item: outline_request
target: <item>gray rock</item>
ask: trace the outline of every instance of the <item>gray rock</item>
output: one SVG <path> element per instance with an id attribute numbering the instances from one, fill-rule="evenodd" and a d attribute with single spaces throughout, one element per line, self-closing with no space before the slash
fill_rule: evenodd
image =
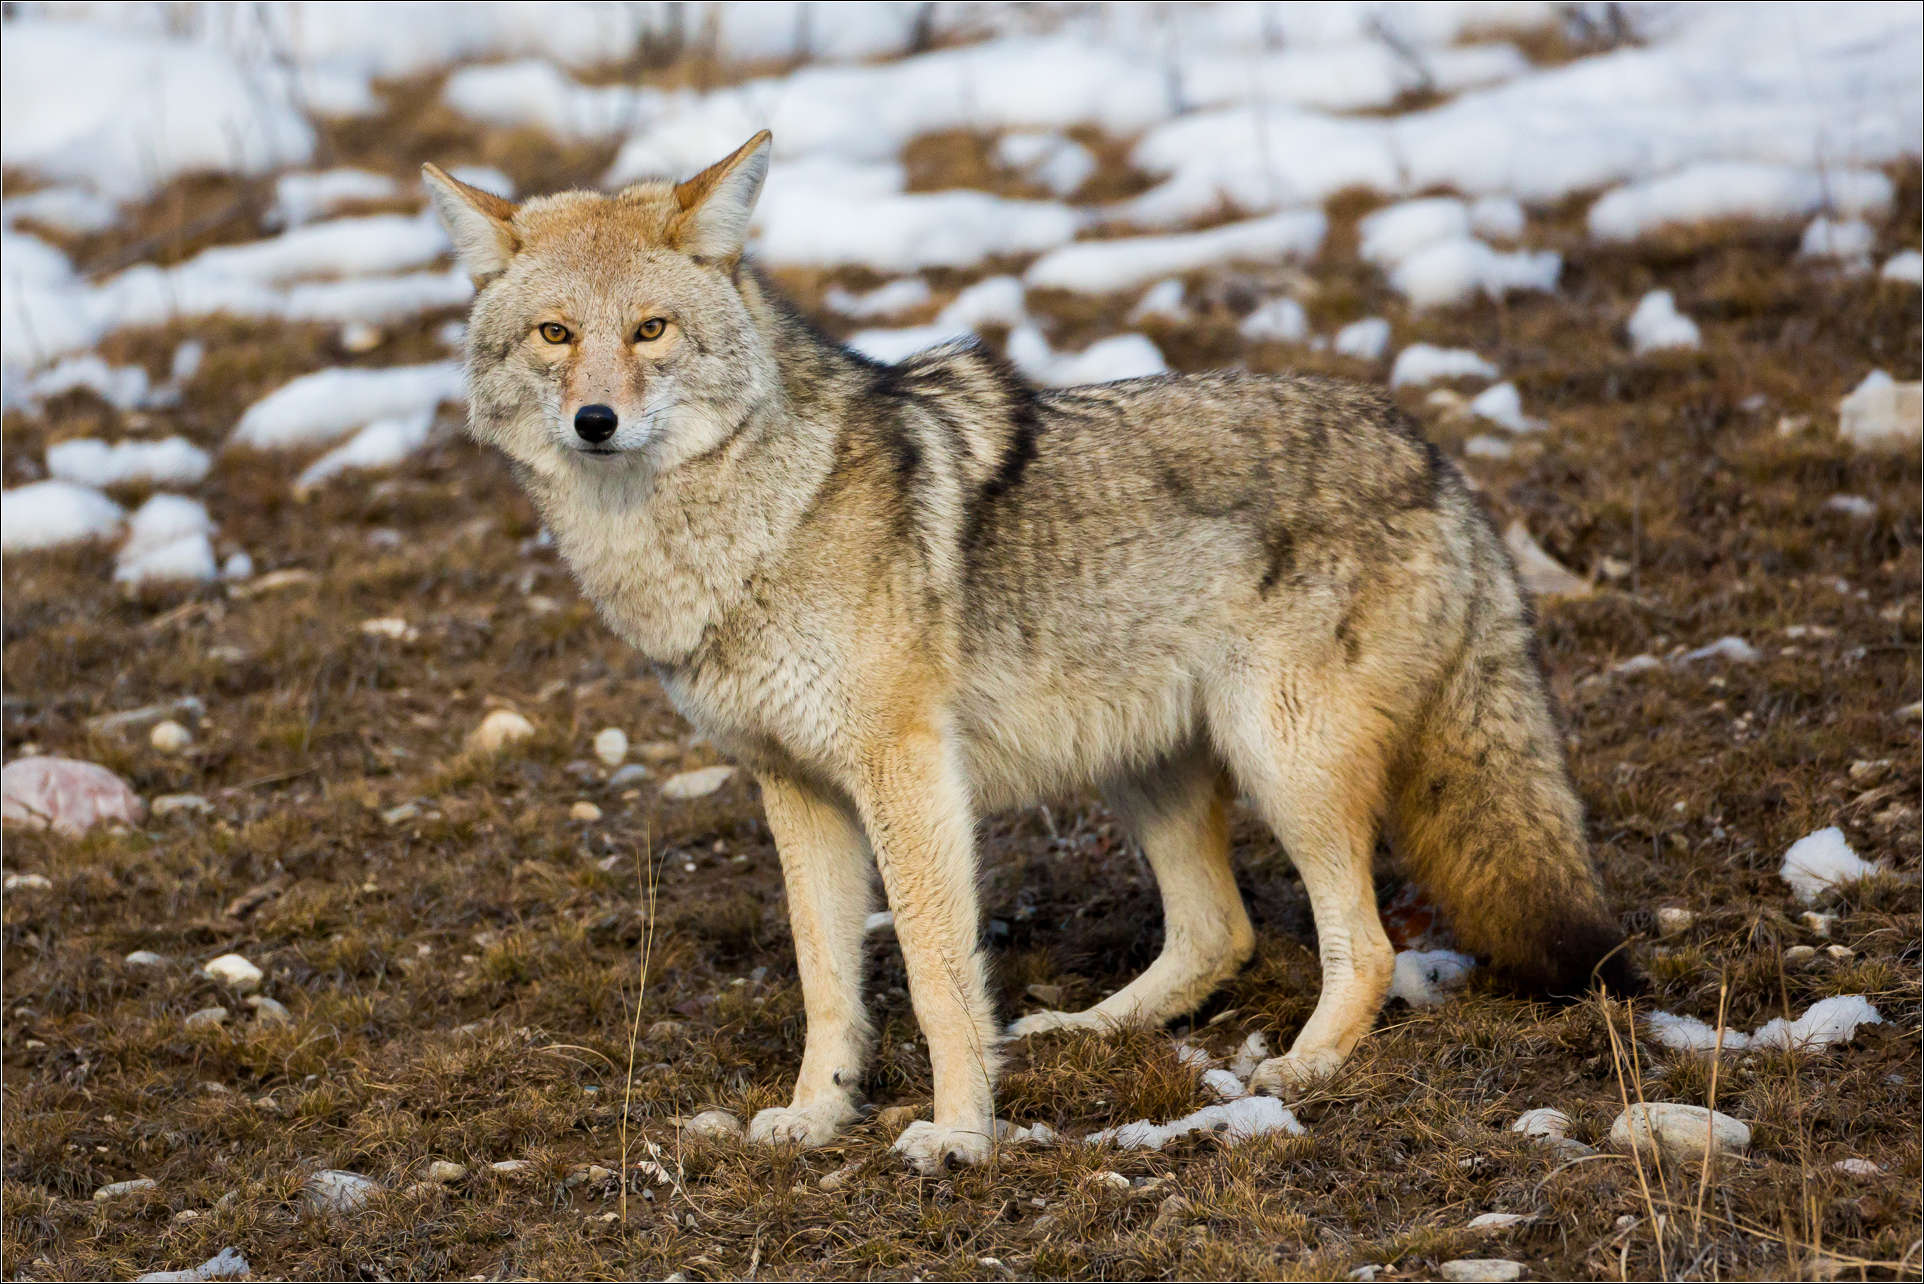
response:
<path id="1" fill-rule="evenodd" d="M 688 801 L 708 796 L 719 790 L 735 773 L 735 767 L 723 765 L 703 768 L 679 773 L 668 780 L 661 786 L 661 793 L 664 798 L 675 801 Z"/>
<path id="2" fill-rule="evenodd" d="M 157 1182 L 149 1178 L 136 1178 L 105 1185 L 95 1191 L 92 1198 L 96 1202 L 105 1202 L 125 1196 L 157 1188 Z"/>
<path id="3" fill-rule="evenodd" d="M 619 768 L 610 775 L 606 783 L 609 788 L 618 790 L 633 787 L 650 778 L 651 773 L 647 767 L 639 763 L 630 763 Z"/>
<path id="4" fill-rule="evenodd" d="M 267 996 L 256 995 L 248 997 L 245 1004 L 254 1011 L 256 1020 L 264 1024 L 274 1024 L 279 1025 L 292 1024 L 293 1018 L 289 1010 L 279 1002 Z"/>
<path id="5" fill-rule="evenodd" d="M 744 1129 L 738 1118 L 728 1111 L 717 1109 L 712 1109 L 700 1112 L 685 1123 L 684 1130 L 693 1136 L 721 1138 L 739 1138 Z"/>
<path id="6" fill-rule="evenodd" d="M 1751 1140 L 1751 1130 L 1739 1120 L 1704 1107 L 1677 1103 L 1635 1103 L 1619 1116 L 1610 1131 L 1610 1142 L 1620 1150 L 1644 1153 L 1659 1151 L 1671 1159 L 1702 1161 L 1709 1154 L 1740 1156 L 1748 1150 Z"/>
<path id="7" fill-rule="evenodd" d="M 225 1006 L 212 1006 L 195 1011 L 184 1019 L 184 1027 L 189 1030 L 215 1029 L 223 1026 L 231 1014 Z"/>
<path id="8" fill-rule="evenodd" d="M 444 1185 L 459 1181 L 468 1175 L 468 1168 L 464 1165 L 449 1160 L 435 1160 L 428 1165 L 425 1175 L 427 1181 Z"/>
<path id="9" fill-rule="evenodd" d="M 342 1170 L 321 1170 L 309 1176 L 303 1185 L 303 1195 L 310 1209 L 319 1213 L 348 1214 L 358 1211 L 381 1189 L 378 1183 L 359 1174 Z"/>
<path id="10" fill-rule="evenodd" d="M 1438 1269 L 1439 1278 L 1448 1281 L 1515 1281 L 1522 1277 L 1525 1268 L 1521 1263 L 1508 1259 L 1490 1258 L 1473 1258 L 1469 1259 L 1455 1259 L 1441 1263 Z"/>

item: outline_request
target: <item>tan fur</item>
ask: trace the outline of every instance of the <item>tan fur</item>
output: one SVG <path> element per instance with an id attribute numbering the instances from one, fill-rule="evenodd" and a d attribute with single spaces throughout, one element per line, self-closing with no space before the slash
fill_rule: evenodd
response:
<path id="1" fill-rule="evenodd" d="M 981 816 L 1074 790 L 1099 789 L 1140 839 L 1165 896 L 1165 948 L 1145 974 L 1086 1013 L 1035 1013 L 1014 1030 L 1166 1021 L 1191 1010 L 1250 956 L 1254 938 L 1228 865 L 1227 804 L 1238 787 L 1251 798 L 1301 872 L 1315 915 L 1325 988 L 1288 1053 L 1259 1068 L 1257 1087 L 1283 1093 L 1338 1067 L 1375 1020 L 1392 968 L 1369 877 L 1374 843 L 1386 827 L 1474 946 L 1527 980 L 1576 989 L 1620 937 L 1604 912 L 1509 562 L 1460 478 L 1378 392 L 1332 381 L 1207 374 L 1042 393 L 974 344 L 954 344 L 884 367 L 823 340 L 740 257 L 769 145 L 763 134 L 692 181 L 539 197 L 507 212 L 431 171 L 429 183 L 480 288 L 470 324 L 469 375 L 473 434 L 507 453 L 587 593 L 615 630 L 647 656 L 685 715 L 758 776 L 784 868 L 809 1030 L 793 1104 L 755 1118 L 753 1138 L 819 1144 L 850 1118 L 866 1049 L 859 929 L 878 873 L 895 921 L 935 1080 L 934 1118 L 907 1129 L 896 1146 L 923 1171 L 988 1153 L 998 1041 L 978 936 L 973 826 Z M 599 454 L 577 437 L 573 412 L 586 403 L 612 407 L 621 426 Z M 565 353 L 536 333 L 551 318 L 570 329 Z M 652 344 L 633 337 L 647 316 L 668 326 Z"/>

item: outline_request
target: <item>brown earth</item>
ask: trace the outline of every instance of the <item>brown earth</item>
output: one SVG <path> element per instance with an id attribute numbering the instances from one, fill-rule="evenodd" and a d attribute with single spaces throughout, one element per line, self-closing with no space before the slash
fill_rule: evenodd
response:
<path id="1" fill-rule="evenodd" d="M 401 468 L 294 499 L 290 459 L 228 451 L 202 491 L 228 545 L 270 570 L 309 572 L 282 587 L 115 592 L 104 547 L 12 557 L 5 563 L 5 753 L 63 753 L 110 765 L 144 794 L 202 793 L 213 809 L 73 842 L 9 830 L 5 867 L 54 882 L 4 898 L 4 1194 L 0 1270 L 15 1278 L 120 1278 L 241 1248 L 259 1276 L 302 1278 L 1338 1277 L 1370 1263 L 1422 1278 L 1449 1257 L 1514 1256 L 1537 1278 L 1916 1278 L 1919 1264 L 1919 457 L 1861 455 L 1834 439 L 1835 403 L 1872 366 L 1919 377 L 1918 290 L 1796 260 L 1796 227 L 1704 227 L 1617 249 L 1586 242 L 1579 204 L 1533 216 L 1529 237 L 1567 255 L 1560 293 L 1411 314 L 1355 254 L 1354 222 L 1375 200 L 1340 198 L 1326 252 L 1300 271 L 1212 269 L 1189 280 L 1196 321 L 1147 329 L 1178 368 L 1318 369 L 1380 380 L 1388 366 L 1237 338 L 1235 319 L 1277 287 L 1298 294 L 1319 330 L 1379 313 L 1398 337 L 1473 347 L 1516 378 L 1528 410 L 1551 424 L 1506 461 L 1467 464 L 1500 519 L 1518 518 L 1598 592 L 1544 605 L 1542 631 L 1601 865 L 1626 925 L 1652 938 L 1659 906 L 1698 912 L 1686 934 L 1643 944 L 1658 1006 L 1747 1029 L 1832 994 L 1863 993 L 1886 1018 L 1841 1050 L 1704 1059 L 1625 1040 L 1635 1012 L 1615 999 L 1548 1007 L 1484 987 L 1430 1011 L 1391 1006 L 1344 1073 L 1298 1111 L 1310 1135 L 1227 1147 L 1206 1137 L 1157 1153 L 1007 1147 L 986 1167 L 926 1181 L 902 1173 L 878 1118 L 821 1153 L 775 1153 L 683 1138 L 673 1120 L 712 1106 L 747 1115 L 784 1099 L 804 1030 L 777 864 L 752 788 L 740 779 L 692 804 L 660 798 L 668 774 L 716 761 L 575 591 L 501 464 L 460 437 L 455 423 Z M 1044 983 L 1078 1006 L 1126 982 L 1160 945 L 1154 884 L 1098 805 L 1077 801 L 984 827 L 985 901 L 1006 1014 Z M 182 433 L 212 450 L 251 400 L 316 367 L 432 359 L 441 314 L 395 330 L 377 352 L 349 359 L 328 330 L 220 320 L 114 337 L 106 354 L 162 372 L 177 340 L 204 338 L 211 352 L 179 410 L 124 418 L 83 393 L 4 421 L 6 484 L 38 477 L 46 445 L 69 436 Z M 999 1111 L 1067 1134 L 1190 1110 L 1207 1100 L 1165 1033 L 1046 1038 L 1017 1053 Z M 1265 831 L 1245 816 L 1237 830 L 1238 872 L 1260 931 L 1259 958 L 1200 1012 L 1192 1037 L 1223 1054 L 1255 1030 L 1283 1043 L 1315 1002 L 1314 936 L 1302 887 Z M 410 176 L 419 161 L 498 163 L 528 190 L 592 180 L 609 155 L 453 118 L 427 81 L 391 87 L 388 117 L 329 130 L 330 159 Z M 1558 1105 L 1592 1144 L 1635 1096 L 1717 1105 L 1753 1126 L 1751 1155 L 1701 1176 L 1604 1155 L 1568 1163 L 1506 1131 L 1522 1109 Z M 260 185 L 195 179 L 73 250 L 90 270 L 259 235 Z M 868 1100 L 925 1110 L 931 1089 L 893 940 L 878 933 L 868 950 L 879 1036 Z M 1774 871 L 1789 842 L 1829 824 L 1899 872 L 1830 897 L 1831 938 L 1816 939 Z M 974 135 L 943 135 L 910 148 L 913 181 L 1030 194 Z M 1633 357 L 1621 327 L 1640 294 L 1660 284 L 1705 328 L 1702 352 Z M 87 718 L 191 693 L 207 703 L 188 753 L 163 757 L 138 733 L 89 732 Z M 260 964 L 292 1023 L 267 1025 L 196 970 L 230 949 Z M 366 1173 L 391 1191 L 348 1218 L 305 1211 L 302 1178 L 326 1166 Z M 1113 333 L 1133 299 L 1038 299 L 1059 348 Z M 650 779 L 615 793 L 587 761 L 593 733 L 612 724 L 649 752 Z M 519 709 L 540 729 L 532 743 L 491 760 L 462 753 L 464 735 L 494 706 Z M 1613 663 L 1731 634 L 1763 654 L 1615 677 Z M 1908 167 L 1879 250 L 1918 245 L 1919 179 Z M 1140 190 L 1123 141 L 1097 139 L 1103 197 Z M 1475 428 L 1414 392 L 1406 400 L 1454 454 Z M 826 286 L 877 283 L 859 270 L 786 278 L 812 312 Z M 401 615 L 420 631 L 411 643 L 363 635 L 361 620 Z M 407 1189 L 438 1158 L 472 1170 L 442 1190 Z M 1853 956 L 1786 965 L 1795 944 L 1843 944 Z M 237 1013 L 223 1028 L 186 1030 L 183 1018 L 216 1003 Z M 140 1175 L 156 1189 L 96 1204 L 95 1188 Z M 1463 1229 L 1486 1210 L 1531 1217 L 1496 1234 Z M 1870 521 L 1823 508 L 1840 491 L 1875 503 Z M 943 298 L 982 273 L 929 273 Z M 136 948 L 169 956 L 158 972 L 121 963 Z M 1868 1180 L 1832 1168 L 1846 1156 L 1883 1166 Z M 654 1153 L 675 1179 L 658 1185 L 636 1165 Z M 1138 1180 L 1127 1192 L 1088 1180 L 1104 1169 Z"/>

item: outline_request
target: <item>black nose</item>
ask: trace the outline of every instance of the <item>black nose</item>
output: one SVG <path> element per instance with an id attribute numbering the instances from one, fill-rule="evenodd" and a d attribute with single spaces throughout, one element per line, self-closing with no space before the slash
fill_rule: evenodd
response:
<path id="1" fill-rule="evenodd" d="M 574 424 L 577 434 L 585 441 L 592 443 L 605 442 L 615 434 L 619 419 L 611 407 L 601 404 L 590 404 L 580 408 L 575 415 Z"/>

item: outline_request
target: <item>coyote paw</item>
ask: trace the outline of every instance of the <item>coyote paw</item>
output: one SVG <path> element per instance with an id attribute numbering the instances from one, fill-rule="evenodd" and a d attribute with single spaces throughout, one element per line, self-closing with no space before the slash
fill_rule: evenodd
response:
<path id="1" fill-rule="evenodd" d="M 1343 1058 L 1334 1052 L 1292 1053 L 1263 1061 L 1256 1069 L 1249 1080 L 1249 1089 L 1254 1094 L 1272 1096 L 1288 1101 L 1300 1098 L 1308 1088 L 1333 1074 L 1342 1064 Z"/>
<path id="2" fill-rule="evenodd" d="M 917 1121 L 908 1125 L 892 1146 L 892 1151 L 902 1156 L 922 1175 L 938 1175 L 950 1167 L 979 1164 L 990 1152 L 991 1140 L 988 1128 L 962 1129 L 945 1127 L 928 1121 Z"/>
<path id="3" fill-rule="evenodd" d="M 769 1145 L 797 1144 L 805 1148 L 820 1146 L 831 1140 L 851 1114 L 847 1107 L 838 1102 L 804 1107 L 779 1107 L 764 1109 L 755 1115 L 746 1131 L 750 1143 Z"/>
<path id="4" fill-rule="evenodd" d="M 1110 1023 L 1092 1012 L 1070 1012 L 1046 1010 L 1025 1015 L 1008 1026 L 1005 1036 L 1011 1039 L 1020 1039 L 1037 1034 L 1064 1029 L 1105 1029 Z"/>

